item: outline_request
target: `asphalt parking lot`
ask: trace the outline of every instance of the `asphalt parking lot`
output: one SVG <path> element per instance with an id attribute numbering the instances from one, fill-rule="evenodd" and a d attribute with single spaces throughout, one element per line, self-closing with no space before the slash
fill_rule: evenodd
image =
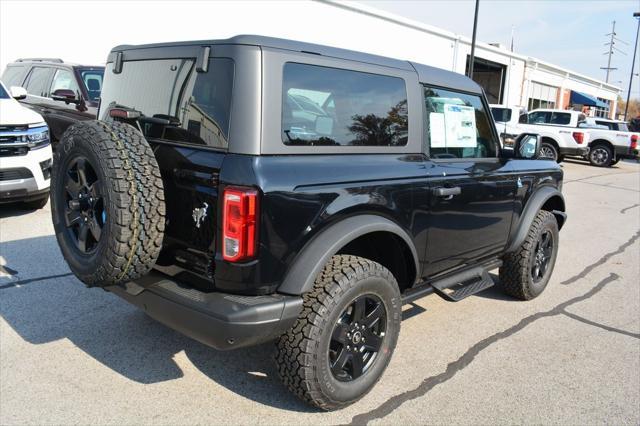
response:
<path id="1" fill-rule="evenodd" d="M 515 423 L 574 424 L 639 424 L 640 416 L 640 163 L 622 162 L 610 169 L 598 169 L 579 162 L 565 162 L 565 194 L 569 219 L 561 234 L 560 252 L 552 280 L 543 295 L 531 302 L 515 301 L 493 288 L 454 304 L 433 295 L 405 307 L 399 343 L 389 368 L 373 391 L 355 405 L 333 413 L 318 412 L 301 403 L 280 384 L 272 360 L 272 344 L 231 352 L 216 352 L 157 323 L 119 298 L 99 289 L 87 289 L 68 272 L 53 235 L 49 207 L 34 213 L 6 205 L 0 208 L 0 424 L 190 424 L 201 423 L 224 424 L 511 424 Z"/>

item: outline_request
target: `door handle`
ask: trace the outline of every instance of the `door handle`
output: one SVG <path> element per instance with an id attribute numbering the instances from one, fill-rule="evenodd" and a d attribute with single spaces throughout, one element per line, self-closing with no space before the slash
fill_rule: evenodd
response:
<path id="1" fill-rule="evenodd" d="M 461 188 L 459 187 L 447 187 L 449 188 L 442 187 L 438 187 L 440 188 L 435 188 L 434 191 L 435 195 L 439 197 L 454 197 L 452 196 L 457 195 L 461 194 Z"/>

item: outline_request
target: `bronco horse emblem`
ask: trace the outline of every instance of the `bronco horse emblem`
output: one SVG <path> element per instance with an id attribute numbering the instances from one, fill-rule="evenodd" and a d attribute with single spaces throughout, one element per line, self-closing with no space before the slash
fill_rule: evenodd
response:
<path id="1" fill-rule="evenodd" d="M 208 205 L 205 201 L 202 206 L 204 207 L 194 208 L 192 216 L 196 227 L 199 228 L 201 223 L 204 219 L 205 218 L 207 213 Z"/>

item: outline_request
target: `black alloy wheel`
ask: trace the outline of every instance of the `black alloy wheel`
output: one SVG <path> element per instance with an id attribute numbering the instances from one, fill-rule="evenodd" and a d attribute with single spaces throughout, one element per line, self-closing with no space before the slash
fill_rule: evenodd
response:
<path id="1" fill-rule="evenodd" d="M 385 329 L 387 321 L 387 315 L 384 305 L 378 296 L 366 294 L 358 297 L 342 312 L 337 321 L 331 337 L 329 349 L 329 361 L 332 373 L 337 380 L 345 382 L 354 380 L 366 373 L 374 362 L 385 338 Z"/>
<path id="2" fill-rule="evenodd" d="M 553 252 L 553 236 L 550 230 L 546 229 L 543 233 L 541 233 L 538 239 L 534 253 L 533 263 L 531 269 L 531 277 L 534 283 L 538 283 L 545 277 Z"/>
<path id="3" fill-rule="evenodd" d="M 66 169 L 65 194 L 65 226 L 78 250 L 84 254 L 91 254 L 97 249 L 106 219 L 106 214 L 100 181 L 91 163 L 84 156 L 78 156 L 70 161 Z"/>

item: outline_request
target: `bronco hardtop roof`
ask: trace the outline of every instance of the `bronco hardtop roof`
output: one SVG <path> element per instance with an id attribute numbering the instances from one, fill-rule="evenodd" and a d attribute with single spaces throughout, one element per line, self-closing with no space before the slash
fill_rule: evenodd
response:
<path id="1" fill-rule="evenodd" d="M 106 63 L 114 62 L 114 53 L 141 50 L 147 50 L 146 58 L 150 58 L 149 50 L 158 48 L 158 55 L 165 48 L 223 45 L 246 45 L 280 49 L 312 54 L 394 68 L 416 72 L 421 83 L 475 93 L 482 93 L 482 88 L 472 80 L 463 75 L 453 72 L 417 63 L 349 50 L 316 44 L 278 38 L 254 35 L 238 35 L 228 39 L 173 42 L 138 45 L 120 45 L 113 48 Z M 125 53 L 123 60 L 129 60 Z"/>

